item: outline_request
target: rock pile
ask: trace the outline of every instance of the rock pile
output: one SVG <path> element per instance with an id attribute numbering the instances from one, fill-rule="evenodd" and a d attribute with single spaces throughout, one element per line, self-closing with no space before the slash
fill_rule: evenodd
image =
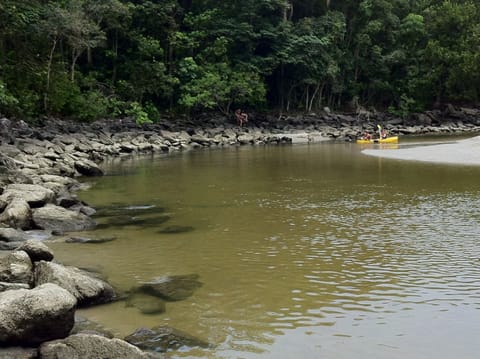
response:
<path id="1" fill-rule="evenodd" d="M 77 334 L 69 336 L 75 322 L 75 309 L 79 306 L 109 302 L 116 298 L 115 292 L 109 284 L 76 268 L 66 267 L 52 262 L 54 256 L 49 248 L 37 240 L 28 240 L 18 248 L 0 259 L 0 346 L 8 348 L 0 350 L 0 357 L 11 358 L 23 357 L 38 358 L 149 358 L 159 357 L 143 352 L 136 347 L 118 339 L 109 339 L 96 334 Z M 38 347 L 38 349 L 23 349 L 19 347 Z"/>
<path id="2" fill-rule="evenodd" d="M 87 359 L 110 358 L 162 358 L 161 353 L 174 349 L 196 346 L 201 347 L 211 347 L 211 345 L 180 331 L 168 327 L 140 328 L 123 340 L 114 337 L 94 324 L 94 329 L 89 329 L 87 324 L 83 330 L 76 325 L 75 311 L 78 307 L 82 307 L 111 302 L 118 299 L 116 292 L 108 283 L 85 271 L 53 262 L 54 256 L 51 250 L 39 240 L 28 240 L 15 250 L 0 258 L 0 358 L 64 359 L 77 358 Z M 170 300 L 181 300 L 191 295 L 201 284 L 195 275 L 161 277 L 141 286 L 147 285 L 155 290 L 149 296 L 161 304 L 163 298 Z M 141 349 L 149 351 L 144 353 Z"/>

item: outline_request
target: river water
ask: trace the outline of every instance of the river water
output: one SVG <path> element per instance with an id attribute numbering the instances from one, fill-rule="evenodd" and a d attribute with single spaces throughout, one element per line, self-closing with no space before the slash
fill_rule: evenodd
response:
<path id="1" fill-rule="evenodd" d="M 116 240 L 102 244 L 51 243 L 59 262 L 99 270 L 117 288 L 125 290 L 158 276 L 196 274 L 203 285 L 184 301 L 166 303 L 166 313 L 148 315 L 122 301 L 79 311 L 83 315 L 103 325 L 122 338 L 139 327 L 168 325 L 213 344 L 213 349 L 189 348 L 169 353 L 170 358 L 322 358 L 331 359 L 478 358 L 480 325 L 480 167 L 411 162 L 365 156 L 360 145 L 340 143 L 255 147 L 202 150 L 174 155 L 125 160 L 106 166 L 107 176 L 94 180 L 92 189 L 79 194 L 83 200 L 100 209 L 109 208 L 119 211 L 119 219 L 83 236 L 116 236 Z"/>

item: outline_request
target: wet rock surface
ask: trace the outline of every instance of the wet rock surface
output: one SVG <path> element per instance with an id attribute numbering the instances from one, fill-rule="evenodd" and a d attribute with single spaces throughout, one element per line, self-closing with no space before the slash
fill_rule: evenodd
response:
<path id="1" fill-rule="evenodd" d="M 158 297 L 166 301 L 177 301 L 184 300 L 193 295 L 194 291 L 203 285 L 199 280 L 199 276 L 196 274 L 191 274 L 187 275 L 164 276 L 156 278 L 151 281 L 143 283 L 133 291 L 136 292 Z"/>
<path id="2" fill-rule="evenodd" d="M 144 352 L 135 346 L 124 341 L 115 338 L 111 339 L 99 335 L 89 334 L 74 334 L 64 339 L 52 341 L 44 343 L 40 346 L 39 351 L 42 359 L 75 358 L 104 358 L 127 359 L 137 359 L 160 358 L 149 353 Z"/>
<path id="3" fill-rule="evenodd" d="M 177 329 L 165 326 L 160 326 L 152 328 L 139 328 L 133 333 L 124 338 L 126 341 L 144 350 L 156 352 L 165 352 L 173 350 L 185 349 L 194 347 L 209 348 L 213 347 L 211 344 L 194 337 Z"/>

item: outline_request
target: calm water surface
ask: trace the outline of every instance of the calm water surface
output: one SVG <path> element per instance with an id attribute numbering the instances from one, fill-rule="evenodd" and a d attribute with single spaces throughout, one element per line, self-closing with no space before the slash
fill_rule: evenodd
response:
<path id="1" fill-rule="evenodd" d="M 52 244 L 57 259 L 63 263 L 100 270 L 115 287 L 126 290 L 139 283 L 163 275 L 198 274 L 203 285 L 188 300 L 167 303 L 166 314 L 146 315 L 122 301 L 81 311 L 83 315 L 104 325 L 121 338 L 141 326 L 169 325 L 214 344 L 215 349 L 187 349 L 169 354 L 173 358 L 322 358 L 331 359 L 478 358 L 480 325 L 480 168 L 407 162 L 369 157 L 361 154 L 358 144 L 324 144 L 269 147 L 247 147 L 199 151 L 164 157 L 130 160 L 107 167 L 108 175 L 95 181 L 93 188 L 79 195 L 96 208 L 112 207 L 129 216 L 130 206 L 155 206 L 153 210 L 132 214 L 148 221 L 140 225 L 129 225 L 128 220 L 84 235 L 117 235 L 116 241 L 103 244 Z M 174 227 L 183 230 L 178 233 L 165 233 Z"/>

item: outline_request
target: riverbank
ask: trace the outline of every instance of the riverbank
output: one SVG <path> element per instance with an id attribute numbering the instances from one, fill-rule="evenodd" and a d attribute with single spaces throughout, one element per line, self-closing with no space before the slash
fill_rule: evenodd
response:
<path id="1" fill-rule="evenodd" d="M 32 126 L 20 121 L 0 119 L 0 137 L 2 144 L 0 150 L 0 224 L 0 248 L 8 251 L 4 273 L 23 267 L 22 276 L 11 279 L 2 279 L 9 294 L 16 293 L 9 303 L 16 303 L 48 297 L 54 292 L 58 293 L 64 303 L 62 311 L 65 322 L 62 332 L 47 338 L 42 337 L 34 345 L 47 340 L 59 339 L 69 334 L 72 318 L 72 309 L 78 304 L 78 295 L 73 299 L 59 288 L 71 293 L 67 284 L 61 285 L 50 275 L 43 275 L 48 278 L 38 282 L 37 268 L 65 271 L 54 265 L 40 264 L 23 246 L 27 243 L 54 237 L 69 236 L 69 233 L 96 227 L 92 219 L 95 209 L 77 199 L 75 193 L 84 187 L 78 180 L 80 176 L 101 176 L 104 172 L 102 162 L 110 158 L 155 153 L 167 153 L 191 150 L 197 148 L 308 142 L 315 142 L 328 140 L 351 141 L 365 131 L 374 131 L 378 122 L 392 134 L 459 133 L 480 131 L 480 111 L 459 109 L 455 117 L 449 112 L 438 116 L 418 115 L 416 120 L 406 121 L 380 115 L 362 116 L 343 114 L 327 114 L 276 118 L 268 115 L 252 115 L 247 126 L 240 128 L 231 119 L 220 117 L 210 117 L 174 122 L 165 120 L 153 125 L 138 126 L 130 119 L 112 121 L 108 120 L 85 124 L 49 119 Z M 31 312 L 32 332 L 42 332 L 46 322 L 34 322 L 35 314 Z M 4 346 L 32 344 L 16 339 L 12 341 L 0 340 Z M 109 289 L 106 301 L 117 300 L 120 296 Z M 96 337 L 89 339 L 88 343 L 94 342 L 101 346 L 107 345 Z M 88 300 L 81 305 L 92 305 L 98 302 Z M 70 337 L 66 345 L 79 339 Z M 108 288 L 106 284 L 100 283 L 101 287 Z M 57 318 L 54 311 L 51 318 Z M 51 288 L 52 281 L 57 286 Z"/>
<path id="2" fill-rule="evenodd" d="M 480 165 L 480 135 L 472 138 L 451 143 L 417 146 L 409 148 L 399 148 L 394 151 L 381 149 L 367 149 L 362 152 L 365 154 L 378 157 L 394 159 L 438 163 L 443 163 L 463 165 Z"/>

